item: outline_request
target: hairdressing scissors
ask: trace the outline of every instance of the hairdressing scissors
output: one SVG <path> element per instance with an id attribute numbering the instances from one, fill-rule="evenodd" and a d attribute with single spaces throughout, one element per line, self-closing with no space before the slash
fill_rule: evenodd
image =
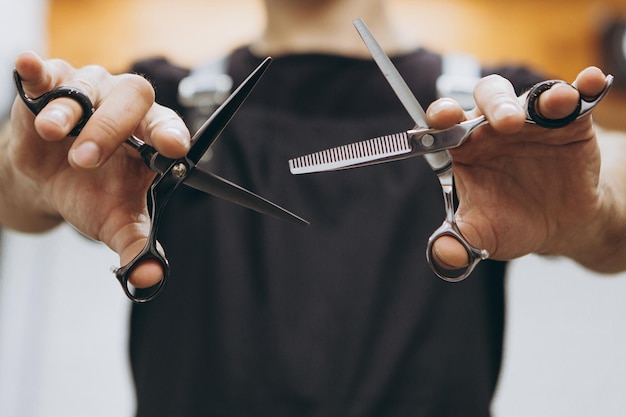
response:
<path id="1" fill-rule="evenodd" d="M 448 150 L 459 146 L 469 137 L 471 133 L 488 122 L 483 115 L 442 130 L 428 128 L 424 111 L 404 80 L 362 20 L 358 19 L 354 24 L 377 64 L 401 102 L 416 124 L 413 129 L 401 132 L 324 150 L 289 160 L 290 171 L 294 174 L 300 174 L 345 169 L 383 163 L 422 155 L 438 177 L 443 191 L 445 214 L 444 222 L 428 239 L 426 255 L 428 263 L 435 274 L 446 281 L 455 282 L 465 279 L 480 261 L 489 258 L 489 251 L 473 247 L 461 233 L 455 220 L 454 189 L 452 158 Z M 540 95 L 558 83 L 566 83 L 559 80 L 549 80 L 536 84 L 528 93 L 526 101 L 527 115 L 526 122 L 549 128 L 562 127 L 590 112 L 607 93 L 613 81 L 613 77 L 609 74 L 606 78 L 606 86 L 600 95 L 589 101 L 581 97 L 577 107 L 570 115 L 558 120 L 544 118 L 536 111 L 536 103 Z M 433 249 L 434 242 L 441 236 L 449 236 L 457 240 L 464 248 L 468 257 L 468 264 L 460 269 L 450 269 L 438 264 L 434 258 Z"/>
<path id="2" fill-rule="evenodd" d="M 126 144 L 137 151 L 146 165 L 157 173 L 147 193 L 147 203 L 151 224 L 148 240 L 142 251 L 126 265 L 113 270 L 125 293 L 133 301 L 139 303 L 150 301 L 159 296 L 166 285 L 170 272 L 170 267 L 167 259 L 158 249 L 157 233 L 162 212 L 173 193 L 182 184 L 235 203 L 259 212 L 304 225 L 308 225 L 307 221 L 264 198 L 210 172 L 200 169 L 197 165 L 201 158 L 211 146 L 243 103 L 271 62 L 271 58 L 267 57 L 194 134 L 189 152 L 185 157 L 178 159 L 167 158 L 158 153 L 155 149 L 134 136 L 127 139 Z M 21 98 L 35 116 L 51 101 L 60 97 L 68 97 L 78 102 L 83 109 L 83 117 L 69 135 L 77 136 L 95 110 L 88 96 L 78 89 L 66 86 L 56 88 L 36 98 L 30 98 L 25 94 L 19 74 L 14 70 L 14 80 Z M 148 289 L 135 289 L 129 282 L 130 273 L 144 260 L 156 260 L 164 269 L 162 281 Z"/>

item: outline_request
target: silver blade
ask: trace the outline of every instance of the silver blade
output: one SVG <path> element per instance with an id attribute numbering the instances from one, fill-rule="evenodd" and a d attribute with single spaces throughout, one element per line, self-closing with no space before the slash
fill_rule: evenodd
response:
<path id="1" fill-rule="evenodd" d="M 184 181 L 184 184 L 201 191 L 232 202 L 239 205 L 256 211 L 262 213 L 303 225 L 308 225 L 309 222 L 266 199 L 257 195 L 246 189 L 214 174 L 200 169 L 194 169 Z"/>
<path id="2" fill-rule="evenodd" d="M 353 23 L 371 54 L 373 58 L 383 73 L 395 93 L 415 123 L 417 127 L 428 128 L 426 117 L 424 110 L 396 68 L 371 33 L 362 19 L 357 19 Z M 449 166 L 451 162 L 451 157 L 448 151 L 441 151 L 430 154 L 425 154 L 424 157 L 433 170 L 437 172 Z"/>
<path id="3" fill-rule="evenodd" d="M 405 132 L 393 134 L 328 149 L 302 156 L 289 160 L 290 173 L 295 174 L 302 174 L 343 169 L 385 162 L 412 156 L 412 150 L 409 135 Z"/>
<path id="4" fill-rule="evenodd" d="M 353 23 L 371 54 L 374 60 L 377 64 L 395 93 L 417 126 L 427 128 L 426 118 L 424 110 L 394 65 L 373 36 L 362 19 L 356 19 Z"/>

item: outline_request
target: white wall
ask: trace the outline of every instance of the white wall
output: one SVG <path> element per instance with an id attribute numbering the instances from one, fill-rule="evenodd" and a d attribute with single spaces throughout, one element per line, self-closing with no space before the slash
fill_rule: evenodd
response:
<path id="1" fill-rule="evenodd" d="M 495 417 L 553 417 L 557 416 L 580 417 L 598 416 L 607 417 L 626 417 L 626 274 L 607 276 L 594 274 L 565 259 L 547 259 L 532 255 L 513 262 L 511 266 L 508 283 L 507 329 L 504 366 L 499 389 L 493 408 Z"/>
<path id="2" fill-rule="evenodd" d="M 0 118 L 8 113 L 15 90 L 11 74 L 15 57 L 20 51 L 31 50 L 41 53 L 45 50 L 45 27 L 46 0 L 22 0 L 18 1 L 0 0 Z"/>
<path id="3" fill-rule="evenodd" d="M 129 302 L 109 268 L 119 263 L 117 256 L 104 245 L 90 241 L 68 226 L 63 226 L 50 233 L 40 236 L 30 236 L 6 231 L 2 237 L 2 261 L 0 271 L 0 416 L 13 417 L 56 417 L 85 416 L 95 417 L 130 416 L 134 408 L 133 390 L 128 366 L 127 347 Z"/>

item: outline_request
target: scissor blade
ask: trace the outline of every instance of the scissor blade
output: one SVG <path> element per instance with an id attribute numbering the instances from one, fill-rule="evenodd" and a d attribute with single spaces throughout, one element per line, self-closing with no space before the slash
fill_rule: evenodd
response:
<path id="1" fill-rule="evenodd" d="M 378 43 L 362 19 L 357 19 L 353 23 L 371 54 L 373 58 L 383 73 L 395 93 L 415 123 L 416 127 L 429 128 L 426 120 L 426 116 L 423 108 L 389 58 Z M 451 158 L 448 151 L 442 151 L 424 155 L 427 162 L 435 172 L 444 169 L 449 166 L 451 162 Z"/>
<path id="2" fill-rule="evenodd" d="M 303 225 L 308 225 L 309 222 L 283 208 L 264 198 L 259 196 L 244 188 L 212 173 L 199 169 L 194 169 L 184 181 L 184 184 L 198 190 L 232 202 L 239 205 L 256 211 L 262 213 Z"/>
<path id="3" fill-rule="evenodd" d="M 268 57 L 256 68 L 226 100 L 197 131 L 193 136 L 191 148 L 187 156 L 194 164 L 198 162 L 207 150 L 214 142 L 228 124 L 255 86 L 271 62 L 271 58 Z"/>
<path id="4" fill-rule="evenodd" d="M 397 160 L 413 156 L 412 151 L 411 141 L 407 132 L 401 132 L 395 134 L 387 135 L 316 152 L 289 160 L 290 173 L 295 174 L 301 174 L 352 168 Z"/>
<path id="5" fill-rule="evenodd" d="M 371 54 L 374 60 L 377 64 L 395 93 L 417 126 L 422 127 L 428 127 L 424 110 L 396 68 L 376 40 L 362 19 L 356 19 L 353 23 Z"/>

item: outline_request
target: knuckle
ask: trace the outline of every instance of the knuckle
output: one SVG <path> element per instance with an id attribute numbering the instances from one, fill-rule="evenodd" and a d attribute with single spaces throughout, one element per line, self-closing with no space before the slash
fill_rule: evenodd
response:
<path id="1" fill-rule="evenodd" d="M 509 104 L 518 100 L 511 83 L 505 78 L 497 74 L 493 74 L 482 78 L 478 82 L 475 90 L 476 92 L 475 97 L 481 108 L 488 109 L 493 109 L 505 103 Z"/>
<path id="2" fill-rule="evenodd" d="M 500 83 L 505 80 L 502 76 L 495 74 L 491 74 L 486 76 L 479 79 L 476 85 L 476 89 L 482 89 L 494 83 Z"/>
<path id="3" fill-rule="evenodd" d="M 102 83 L 102 80 L 106 80 L 110 74 L 106 71 L 104 67 L 96 65 L 88 65 L 83 67 L 79 70 L 73 83 L 91 97 L 96 97 L 97 85 Z"/>
<path id="4" fill-rule="evenodd" d="M 122 132 L 123 127 L 118 120 L 112 117 L 107 114 L 103 114 L 98 116 L 98 127 L 101 132 L 101 137 L 117 138 L 125 135 Z"/>
<path id="5" fill-rule="evenodd" d="M 88 96 L 93 101 L 96 96 L 95 89 L 92 84 L 92 83 L 82 78 L 76 78 L 71 83 L 74 88 L 76 88 Z"/>
<path id="6" fill-rule="evenodd" d="M 153 103 L 155 99 L 155 93 L 154 89 L 152 85 L 148 80 L 141 76 L 136 74 L 132 74 L 123 74 L 118 76 L 118 84 L 123 86 L 133 92 L 139 97 L 147 104 Z"/>
<path id="7" fill-rule="evenodd" d="M 57 58 L 53 58 L 48 60 L 44 61 L 44 66 L 51 72 L 57 74 L 61 74 L 68 73 L 72 74 L 77 70 L 67 62 L 61 59 Z"/>
<path id="8" fill-rule="evenodd" d="M 149 120 L 144 121 L 146 122 L 143 127 L 147 130 L 151 131 L 155 131 L 163 127 L 168 127 L 175 126 L 181 129 L 185 128 L 184 124 L 178 115 L 172 110 L 167 108 L 161 107 L 159 114 Z"/>

